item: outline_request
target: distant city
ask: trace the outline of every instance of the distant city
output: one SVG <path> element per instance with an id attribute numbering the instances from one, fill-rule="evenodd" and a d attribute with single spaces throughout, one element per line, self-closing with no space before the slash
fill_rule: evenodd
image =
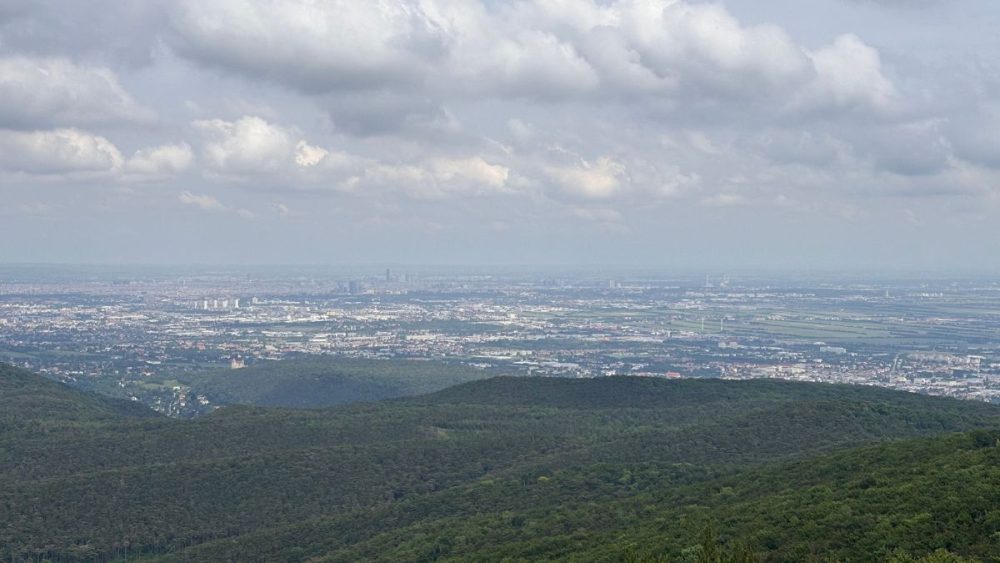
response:
<path id="1" fill-rule="evenodd" d="M 544 273 L 505 271 L 468 273 L 427 268 L 375 268 L 353 271 L 203 268 L 199 269 L 5 266 L 0 270 L 0 359 L 73 385 L 150 403 L 163 412 L 175 413 L 200 399 L 169 379 L 171 374 L 218 369 L 235 369 L 261 362 L 319 354 L 358 358 L 434 359 L 470 365 L 497 372 L 562 377 L 638 376 L 672 378 L 769 378 L 882 386 L 914 392 L 996 402 L 1000 395 L 1000 282 L 974 279 L 886 279 L 774 278 L 728 274 L 671 275 L 628 271 Z"/>

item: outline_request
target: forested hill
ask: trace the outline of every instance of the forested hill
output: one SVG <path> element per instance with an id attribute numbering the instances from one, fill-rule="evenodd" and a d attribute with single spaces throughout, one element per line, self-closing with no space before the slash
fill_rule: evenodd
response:
<path id="1" fill-rule="evenodd" d="M 243 369 L 214 371 L 206 373 L 179 376 L 194 394 L 206 397 L 214 404 L 235 404 L 297 408 L 328 407 L 356 402 L 417 395 L 439 390 L 452 385 L 488 377 L 490 373 L 474 367 L 435 361 L 397 360 L 370 360 L 320 356 L 300 359 L 261 362 Z"/>
<path id="2" fill-rule="evenodd" d="M 53 424 L 32 424 L 0 432 L 0 560 L 84 561 L 114 559 L 226 561 L 497 559 L 506 554 L 517 560 L 621 560 L 628 552 L 693 561 L 707 524 L 714 522 L 723 551 L 741 542 L 763 557 L 795 559 L 814 553 L 852 561 L 871 557 L 870 547 L 884 541 L 882 556 L 896 549 L 923 556 L 937 547 L 980 558 L 999 554 L 991 534 L 1000 531 L 1000 512 L 994 514 L 996 435 L 987 429 L 958 435 L 948 433 L 997 427 L 1000 409 L 984 404 L 931 398 L 876 389 L 773 382 L 674 381 L 622 378 L 571 380 L 502 378 L 470 383 L 426 396 L 314 410 L 229 407 L 195 420 L 117 416 L 98 400 L 91 416 Z M 94 398 L 36 378 L 37 402 L 48 396 L 80 406 Z M 23 386 L 33 377 L 17 372 Z"/>
<path id="3" fill-rule="evenodd" d="M 613 376 L 589 379 L 498 377 L 453 386 L 417 399 L 438 403 L 458 403 L 573 408 L 671 408 L 720 403 L 751 401 L 758 404 L 806 400 L 875 403 L 916 406 L 923 408 L 991 413 L 996 412 L 997 408 L 984 403 L 963 402 L 877 387 L 827 384 L 821 385 L 779 380 L 665 379 L 661 378 Z"/>
<path id="4" fill-rule="evenodd" d="M 50 423 L 60 421 L 96 421 L 127 417 L 154 417 L 156 413 L 144 406 L 133 402 L 109 398 L 96 394 L 78 391 L 59 383 L 48 380 L 28 371 L 0 362 L 0 430 L 33 423 Z"/>

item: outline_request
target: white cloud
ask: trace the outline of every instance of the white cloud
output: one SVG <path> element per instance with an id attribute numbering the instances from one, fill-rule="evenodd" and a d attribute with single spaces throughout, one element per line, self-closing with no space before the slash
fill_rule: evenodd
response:
<path id="1" fill-rule="evenodd" d="M 0 127 L 32 129 L 53 126 L 86 126 L 119 122 L 147 121 L 153 118 L 152 112 L 142 107 L 121 87 L 115 74 L 107 68 L 82 66 L 63 58 L 33 58 L 22 56 L 0 57 Z"/>
<path id="2" fill-rule="evenodd" d="M 229 208 L 221 203 L 218 199 L 213 196 L 205 194 L 196 194 L 189 191 L 184 191 L 179 194 L 178 199 L 182 204 L 193 206 L 205 211 L 228 211 Z"/>
<path id="3" fill-rule="evenodd" d="M 290 133 L 282 128 L 271 124 L 257 116 L 246 116 L 234 121 L 227 121 L 218 119 L 195 121 L 192 125 L 204 134 L 208 140 L 203 146 L 203 157 L 209 166 L 219 172 L 236 175 L 249 173 L 274 172 L 289 166 L 293 161 L 293 148 Z"/>
<path id="4" fill-rule="evenodd" d="M 216 213 L 232 214 L 247 220 L 252 220 L 256 218 L 256 214 L 249 210 L 244 208 L 234 208 L 224 204 L 214 196 L 207 194 L 199 194 L 185 190 L 178 195 L 178 201 L 184 205 L 194 207 L 202 211 Z"/>
<path id="5" fill-rule="evenodd" d="M 55 129 L 57 130 L 23 132 L 0 130 L 0 169 L 8 172 L 49 175 L 114 173 L 121 169 L 124 160 L 117 147 L 106 138 L 75 129 Z"/>
<path id="6" fill-rule="evenodd" d="M 420 162 L 397 164 L 377 164 L 365 170 L 362 176 L 354 178 L 355 183 L 385 189 L 393 189 L 417 199 L 438 199 L 503 192 L 510 172 L 507 167 L 497 164 L 492 164 L 480 157 L 466 158 L 435 158 Z"/>
<path id="7" fill-rule="evenodd" d="M 898 99 L 898 93 L 895 87 L 882 73 L 880 57 L 878 51 L 867 45 L 856 36 L 848 34 L 837 38 L 833 44 L 810 54 L 816 68 L 816 78 L 803 92 L 803 103 L 809 106 L 815 105 L 843 109 L 861 108 L 884 112 L 893 109 Z"/>
<path id="8" fill-rule="evenodd" d="M 194 155 L 190 146 L 186 143 L 165 145 L 139 150 L 127 161 L 125 168 L 128 173 L 153 177 L 170 176 L 187 170 L 192 164 L 194 160 Z"/>
<path id="9" fill-rule="evenodd" d="M 305 90 L 318 91 L 339 87 L 355 88 L 402 82 L 414 78 L 426 61 L 441 51 L 443 38 L 414 2 L 358 2 L 347 0 L 322 0 L 311 2 L 289 2 L 278 0 L 218 0 L 211 2 L 187 0 L 176 3 L 172 16 L 173 25 L 182 40 L 180 50 L 207 63 L 253 73 L 261 73 L 292 83 Z"/>
<path id="10" fill-rule="evenodd" d="M 453 37 L 448 55 L 433 71 L 451 84 L 452 94 L 461 96 L 466 95 L 507 96 L 552 99 L 572 97 L 594 90 L 600 85 L 600 77 L 591 64 L 584 58 L 577 45 L 558 36 L 550 30 L 533 28 L 516 22 L 497 22 L 491 14 L 456 4 L 449 11 L 437 14 Z"/>
<path id="11" fill-rule="evenodd" d="M 568 166 L 546 166 L 546 171 L 551 179 L 555 181 L 565 192 L 575 196 L 591 199 L 601 199 L 608 198 L 616 194 L 622 186 L 622 180 L 627 174 L 625 166 L 609 157 L 602 157 L 593 162 L 582 160 L 579 164 Z"/>
<path id="12" fill-rule="evenodd" d="M 309 145 L 305 140 L 297 142 L 296 149 L 295 161 L 299 166 L 306 167 L 310 167 L 315 166 L 321 162 L 330 153 L 325 148 Z"/>
<path id="13" fill-rule="evenodd" d="M 745 27 L 719 4 L 698 4 L 668 0 L 627 0 L 614 4 L 621 17 L 620 31 L 641 55 L 647 66 L 660 76 L 675 76 L 681 85 L 706 93 L 717 92 L 727 93 L 742 92 L 753 96 L 798 83 L 810 72 L 808 57 L 779 27 L 768 25 Z"/>
<path id="14" fill-rule="evenodd" d="M 506 184 L 509 174 L 509 169 L 503 166 L 489 163 L 479 157 L 471 157 L 459 159 L 439 158 L 431 160 L 430 167 L 434 176 L 439 182 L 467 182 L 496 189 L 502 188 Z"/>

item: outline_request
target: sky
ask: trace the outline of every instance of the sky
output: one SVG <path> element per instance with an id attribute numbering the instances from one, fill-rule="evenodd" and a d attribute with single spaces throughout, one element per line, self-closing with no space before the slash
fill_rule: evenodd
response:
<path id="1" fill-rule="evenodd" d="M 608 264 L 721 269 L 1000 271 L 1000 18 L 996 0 L 416 0 L 0 0 L 0 262 L 147 264 Z"/>

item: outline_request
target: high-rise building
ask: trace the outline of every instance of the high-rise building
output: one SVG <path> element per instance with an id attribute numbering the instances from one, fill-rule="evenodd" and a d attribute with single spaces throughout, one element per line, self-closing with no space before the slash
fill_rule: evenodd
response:
<path id="1" fill-rule="evenodd" d="M 385 273 L 385 281 L 390 284 L 392 280 L 391 275 L 391 270 L 388 268 L 386 268 Z"/>

